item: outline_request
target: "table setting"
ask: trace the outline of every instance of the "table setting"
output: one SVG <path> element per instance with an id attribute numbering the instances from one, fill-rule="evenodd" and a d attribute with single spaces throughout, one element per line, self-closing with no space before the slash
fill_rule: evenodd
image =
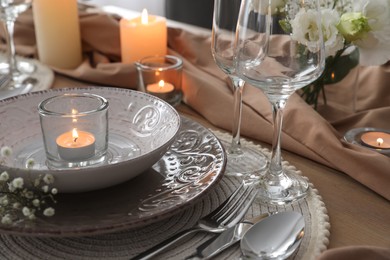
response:
<path id="1" fill-rule="evenodd" d="M 114 13 L 89 5 L 72 2 L 67 18 L 75 21 L 58 23 L 47 10 L 58 9 L 42 0 L 33 0 L 32 5 L 15 17 L 14 46 L 15 67 L 26 62 L 34 67 L 24 76 L 37 80 L 23 88 L 0 89 L 0 144 L 1 148 L 0 183 L 2 188 L 0 200 L 0 257 L 7 259 L 215 259 L 281 258 L 286 259 L 342 259 L 351 256 L 385 259 L 388 255 L 390 225 L 385 221 L 389 215 L 390 160 L 388 156 L 390 101 L 388 86 L 390 67 L 386 60 L 377 66 L 356 65 L 353 72 L 359 74 L 323 88 L 324 94 L 315 105 L 308 103 L 299 90 L 321 76 L 325 66 L 324 37 L 312 38 L 310 44 L 299 42 L 288 30 L 300 30 L 300 24 L 294 24 L 304 13 L 319 12 L 318 0 L 309 1 L 301 6 L 297 1 L 279 9 L 262 1 L 235 1 L 234 6 L 223 0 L 215 0 L 213 30 L 196 30 L 145 12 L 130 17 L 126 11 Z M 28 213 L 16 206 L 7 213 L 9 195 L 16 191 L 27 201 L 26 207 L 37 208 Z M 269 18 L 288 11 L 289 27 L 270 28 Z M 346 80 L 353 81 L 353 101 L 344 95 Z M 371 241 L 353 226 L 371 223 L 364 230 L 370 230 Z M 47 18 L 62 28 L 47 35 Z M 69 35 L 59 33 L 69 26 L 74 26 Z M 35 196 L 35 191 L 46 198 L 50 196 L 50 202 Z M 353 202 L 363 204 L 361 214 Z M 283 81 L 284 73 L 291 79 L 288 84 Z M 205 230 L 210 223 L 218 227 Z M 227 204 L 232 211 L 226 216 Z M 0 36 L 9 40 L 3 30 Z M 361 54 L 360 60 L 370 60 Z M 70 37 L 76 44 L 66 42 Z M 64 47 L 66 52 L 56 55 Z M 313 23 L 322 21 L 313 17 Z M 56 43 L 55 37 L 64 39 Z"/>

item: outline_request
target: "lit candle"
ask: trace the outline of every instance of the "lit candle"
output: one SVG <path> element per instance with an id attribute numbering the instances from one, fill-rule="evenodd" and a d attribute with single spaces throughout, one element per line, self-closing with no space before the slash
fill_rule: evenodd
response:
<path id="1" fill-rule="evenodd" d="M 144 9 L 141 16 L 130 20 L 123 18 L 120 22 L 120 31 L 121 51 L 122 63 L 133 63 L 147 56 L 162 55 L 166 55 L 167 51 L 167 32 L 166 19 L 162 17 L 148 15 L 146 9 Z"/>
<path id="2" fill-rule="evenodd" d="M 370 131 L 372 132 L 367 132 L 362 134 L 361 137 L 362 143 L 367 146 L 377 149 L 390 149 L 390 134 L 383 132 L 378 132 Z"/>
<path id="3" fill-rule="evenodd" d="M 58 149 L 59 156 L 64 160 L 71 161 L 79 161 L 87 159 L 95 155 L 95 138 L 93 134 L 85 131 L 79 131 L 74 127 L 73 130 L 65 133 L 57 137 L 56 141 Z"/>
<path id="4" fill-rule="evenodd" d="M 150 84 L 147 85 L 146 88 L 147 93 L 149 93 L 162 99 L 165 100 L 170 99 L 173 94 L 175 89 L 173 85 L 163 81 L 165 80 L 160 80 L 158 83 Z"/>

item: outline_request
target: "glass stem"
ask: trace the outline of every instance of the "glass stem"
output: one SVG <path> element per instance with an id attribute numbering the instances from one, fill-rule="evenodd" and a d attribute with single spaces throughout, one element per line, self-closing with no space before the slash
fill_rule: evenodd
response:
<path id="1" fill-rule="evenodd" d="M 270 166 L 270 170 L 271 174 L 275 176 L 283 173 L 282 167 L 281 150 L 281 135 L 283 119 L 283 109 L 285 108 L 286 104 L 286 100 L 282 99 L 277 101 L 272 102 L 272 106 L 274 129 L 272 143 L 272 152 Z"/>
<path id="2" fill-rule="evenodd" d="M 9 67 L 9 74 L 12 75 L 16 72 L 17 72 L 17 67 L 15 54 L 16 54 L 14 42 L 14 27 L 15 21 L 11 19 L 7 19 L 5 22 L 6 31 L 7 51 Z"/>
<path id="3" fill-rule="evenodd" d="M 232 141 L 228 152 L 231 154 L 240 154 L 242 153 L 241 149 L 240 136 L 241 123 L 242 107 L 242 95 L 245 82 L 239 78 L 235 76 L 230 76 L 234 89 L 234 101 L 233 114 L 232 137 Z"/>

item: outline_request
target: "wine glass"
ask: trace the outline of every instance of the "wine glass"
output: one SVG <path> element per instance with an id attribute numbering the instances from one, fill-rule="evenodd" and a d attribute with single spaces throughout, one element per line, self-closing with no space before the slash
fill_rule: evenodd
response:
<path id="1" fill-rule="evenodd" d="M 1 90 L 8 89 L 10 90 L 15 89 L 19 89 L 23 92 L 24 88 L 31 88 L 31 82 L 36 82 L 36 79 L 31 80 L 33 79 L 28 76 L 35 70 L 35 66 L 31 63 L 22 61 L 18 62 L 16 59 L 15 51 L 14 38 L 13 40 L 14 33 L 14 29 L 15 21 L 19 15 L 21 13 L 27 10 L 31 6 L 32 0 L 0 0 L 0 20 L 4 23 L 7 43 L 7 62 L 2 62 L 0 68 L 0 73 L 4 75 L 2 76 L 3 82 L 7 82 L 7 84 L 3 84 L 0 87 Z M 8 81 L 4 80 L 4 76 L 8 78 Z"/>
<path id="2" fill-rule="evenodd" d="M 259 182 L 260 187 L 258 195 L 261 200 L 274 204 L 280 205 L 292 202 L 305 197 L 309 186 L 307 181 L 302 177 L 282 168 L 281 147 L 281 137 L 283 110 L 286 106 L 288 98 L 297 90 L 312 82 L 320 76 L 323 71 L 325 63 L 324 42 L 321 27 L 321 18 L 318 0 L 243 0 L 237 27 L 237 39 L 235 55 L 235 63 L 237 75 L 242 79 L 263 91 L 272 105 L 274 128 L 272 143 L 272 153 L 270 163 L 266 172 Z"/>
<path id="3" fill-rule="evenodd" d="M 232 176 L 241 176 L 266 169 L 267 159 L 261 152 L 241 146 L 240 138 L 240 134 L 242 107 L 242 94 L 245 82 L 236 75 L 233 62 L 234 56 L 235 37 L 237 21 L 241 0 L 215 0 L 214 4 L 214 8 L 212 32 L 212 41 L 211 48 L 214 60 L 221 70 L 228 75 L 232 83 L 234 92 L 234 106 L 233 113 L 232 140 L 230 144 L 224 143 L 227 153 L 227 166 L 225 174 Z"/>

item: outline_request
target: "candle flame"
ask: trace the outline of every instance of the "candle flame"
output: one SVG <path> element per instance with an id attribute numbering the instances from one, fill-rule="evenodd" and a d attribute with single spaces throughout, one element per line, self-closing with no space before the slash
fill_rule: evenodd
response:
<path id="1" fill-rule="evenodd" d="M 383 144 L 384 140 L 381 138 L 377 138 L 377 145 L 380 146 Z"/>
<path id="2" fill-rule="evenodd" d="M 160 88 L 163 88 L 165 84 L 164 80 L 160 80 L 158 84 Z"/>
<path id="3" fill-rule="evenodd" d="M 143 25 L 147 25 L 148 23 L 148 13 L 146 9 L 143 9 L 141 16 L 141 22 Z"/>
<path id="4" fill-rule="evenodd" d="M 71 110 L 72 115 L 75 115 L 78 113 L 78 110 L 74 109 Z M 72 122 L 75 123 L 77 122 L 77 118 L 74 116 L 73 117 Z"/>
<path id="5" fill-rule="evenodd" d="M 77 140 L 79 136 L 76 128 L 73 128 L 72 133 L 72 137 L 74 142 L 76 143 Z"/>

